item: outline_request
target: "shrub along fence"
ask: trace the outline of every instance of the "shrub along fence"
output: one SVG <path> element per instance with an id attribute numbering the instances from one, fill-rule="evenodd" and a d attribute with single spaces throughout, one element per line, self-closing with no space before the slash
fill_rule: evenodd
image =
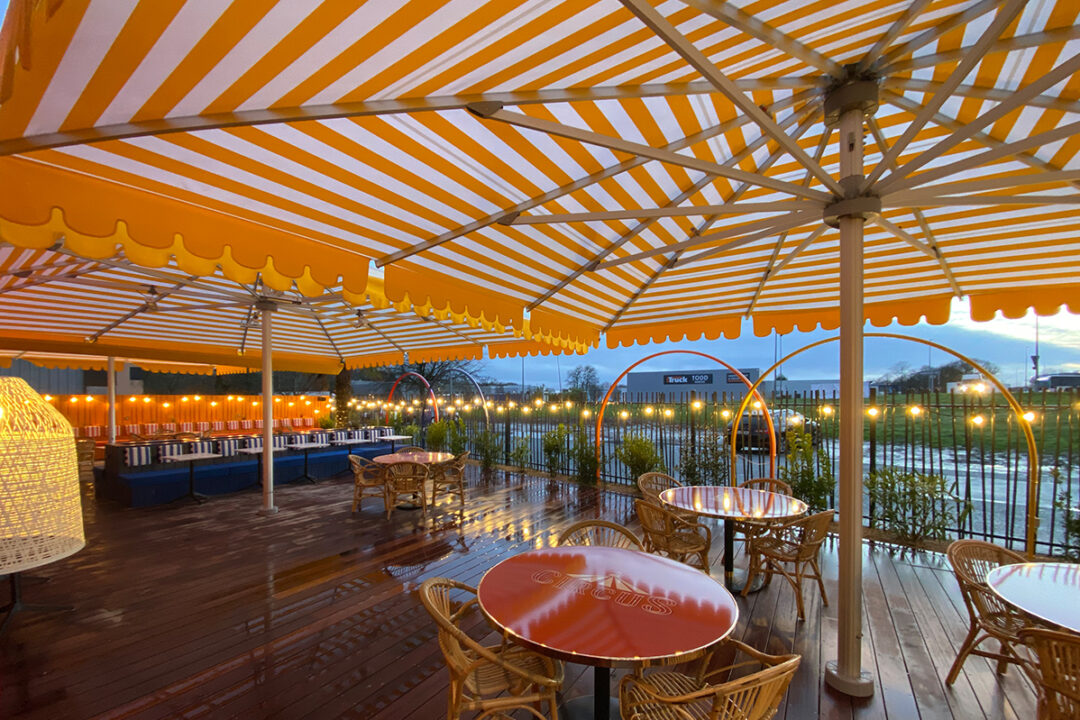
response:
<path id="1" fill-rule="evenodd" d="M 1021 392 L 1016 398 L 1032 414 L 1018 419 L 1001 397 L 991 393 L 872 393 L 865 403 L 864 458 L 867 486 L 864 514 L 867 525 L 888 530 L 907 541 L 974 537 L 1022 549 L 1025 541 L 1029 463 L 1021 423 L 1031 424 L 1039 451 L 1038 550 L 1048 554 L 1080 556 L 1080 393 L 1057 392 Z M 727 484 L 730 480 L 730 450 L 726 443 L 727 431 L 741 396 L 693 396 L 674 402 L 650 396 L 608 404 L 604 416 L 599 474 L 605 482 L 630 486 L 645 468 L 664 470 L 687 484 Z M 489 402 L 487 422 L 482 408 L 464 402 L 442 406 L 443 426 L 420 430 L 418 440 L 429 432 L 428 443 L 448 449 L 463 448 L 492 462 L 592 481 L 597 476 L 594 456 L 597 404 L 535 400 L 531 402 Z M 838 419 L 835 397 L 783 395 L 766 399 L 771 410 L 795 411 L 806 420 L 798 424 L 783 423 L 777 474 L 815 507 L 834 507 Z M 736 479 L 769 476 L 768 444 L 736 453 Z M 423 404 L 399 409 L 394 422 L 400 427 L 419 424 Z M 760 426 L 744 417 L 739 427 Z"/>

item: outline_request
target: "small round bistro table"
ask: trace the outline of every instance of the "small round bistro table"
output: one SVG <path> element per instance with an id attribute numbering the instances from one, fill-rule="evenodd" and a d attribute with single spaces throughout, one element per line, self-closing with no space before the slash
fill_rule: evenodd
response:
<path id="1" fill-rule="evenodd" d="M 438 452 L 420 452 L 412 451 L 387 454 L 374 457 L 373 462 L 383 465 L 389 465 L 401 462 L 410 462 L 428 465 L 449 461 L 455 457 L 452 453 Z M 395 506 L 399 509 L 408 510 L 420 509 L 421 506 L 414 502 L 410 504 L 404 502 Z"/>
<path id="2" fill-rule="evenodd" d="M 565 712 L 569 718 L 601 718 L 618 717 L 617 702 L 610 700 L 610 668 L 681 662 L 695 658 L 733 631 L 739 615 L 734 597 L 717 580 L 699 570 L 666 558 L 637 551 L 599 546 L 575 546 L 533 550 L 505 559 L 487 571 L 477 587 L 478 603 L 486 616 L 516 642 L 534 651 L 563 660 L 594 666 L 594 698 L 577 698 L 565 704 Z"/>
<path id="3" fill-rule="evenodd" d="M 413 462 L 428 465 L 447 461 L 452 459 L 456 456 L 450 453 L 440 452 L 402 452 L 375 456 L 372 460 L 379 464 L 387 465 L 402 462 Z"/>
<path id="4" fill-rule="evenodd" d="M 724 519 L 724 552 L 723 561 L 726 587 L 734 591 L 742 591 L 746 577 L 735 578 L 733 559 L 734 553 L 734 521 L 745 520 L 782 520 L 796 517 L 805 513 L 809 507 L 802 501 L 793 497 L 759 489 L 722 486 L 686 486 L 664 490 L 659 496 L 661 501 L 677 509 L 711 517 Z M 756 590 L 761 586 L 750 588 Z"/>
<path id="5" fill-rule="evenodd" d="M 1007 603 L 1039 621 L 1057 626 L 1065 630 L 1080 634 L 1080 565 L 1069 563 L 1034 562 L 999 566 L 987 573 L 987 586 Z"/>

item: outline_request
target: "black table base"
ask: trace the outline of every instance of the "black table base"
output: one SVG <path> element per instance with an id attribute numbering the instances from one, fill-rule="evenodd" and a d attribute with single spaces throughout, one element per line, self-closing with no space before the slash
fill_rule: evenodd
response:
<path id="1" fill-rule="evenodd" d="M 581 696 L 568 700 L 561 704 L 559 713 L 560 717 L 569 720 L 619 720 L 620 714 L 618 699 L 610 697 L 610 668 L 594 667 L 594 696 Z"/>

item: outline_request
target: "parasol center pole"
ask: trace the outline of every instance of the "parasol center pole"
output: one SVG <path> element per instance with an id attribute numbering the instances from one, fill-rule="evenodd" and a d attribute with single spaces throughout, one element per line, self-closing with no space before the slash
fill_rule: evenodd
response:
<path id="1" fill-rule="evenodd" d="M 114 356 L 107 356 L 107 401 L 108 405 L 107 422 L 107 434 L 108 442 L 111 446 L 116 443 L 117 435 L 116 412 L 116 365 Z"/>
<path id="2" fill-rule="evenodd" d="M 262 408 L 262 472 L 263 504 L 258 513 L 265 515 L 275 514 L 278 510 L 274 504 L 273 391 L 273 362 L 272 358 L 273 316 L 276 306 L 272 301 L 258 301 L 255 306 L 261 313 Z"/>
<path id="3" fill-rule="evenodd" d="M 863 126 L 867 108 L 865 102 L 851 101 L 839 112 L 840 183 L 848 193 L 825 210 L 825 221 L 840 227 L 840 347 L 839 507 L 838 658 L 826 664 L 825 682 L 836 690 L 855 697 L 868 697 L 874 693 L 874 677 L 861 668 L 862 631 L 863 395 L 863 246 L 865 221 L 873 214 L 877 198 L 862 196 L 859 190 L 863 182 Z"/>

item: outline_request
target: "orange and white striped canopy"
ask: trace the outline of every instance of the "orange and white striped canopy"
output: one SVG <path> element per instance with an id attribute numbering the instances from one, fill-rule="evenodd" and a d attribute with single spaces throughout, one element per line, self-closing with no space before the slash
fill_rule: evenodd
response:
<path id="1" fill-rule="evenodd" d="M 0 346 L 18 353 L 0 351 L 0 363 L 15 356 L 49 366 L 103 368 L 106 356 L 129 360 L 142 368 L 162 372 L 215 372 L 223 374 L 261 367 L 260 299 L 270 297 L 277 307 L 273 321 L 273 352 L 275 369 L 335 374 L 344 366 L 355 367 L 403 363 L 406 353 L 412 362 L 441 359 L 479 358 L 486 345 L 490 356 L 512 353 L 580 352 L 584 349 L 540 342 L 442 312 L 394 307 L 377 293 L 374 278 L 362 304 L 345 303 L 339 295 L 328 293 L 308 299 L 293 291 L 272 291 L 258 283 L 242 284 L 216 275 L 200 276 L 182 272 L 173 263 L 157 269 L 142 268 L 121 256 L 91 260 L 61 249 L 35 250 L 0 243 Z"/>
<path id="2" fill-rule="evenodd" d="M 369 268 L 382 268 L 387 303 L 461 315 L 490 328 L 524 331 L 580 347 L 606 334 L 609 344 L 737 334 L 741 318 L 753 315 L 758 333 L 838 324 L 838 233 L 821 218 L 841 196 L 838 132 L 827 113 L 838 89 L 855 82 L 873 83 L 877 102 L 866 125 L 864 194 L 881 200 L 865 233 L 865 313 L 875 323 L 945 322 L 951 297 L 969 296 L 974 317 L 1080 309 L 1080 122 L 1080 4 L 1073 0 L 789 0 L 428 0 L 408 2 L 281 0 L 13 0 L 4 25 L 0 98 L 0 237 L 17 247 L 62 250 L 103 261 L 119 253 L 131 263 L 229 279 L 316 301 L 326 293 L 345 303 L 367 303 Z M 455 339 L 431 335 L 429 348 Z"/>

